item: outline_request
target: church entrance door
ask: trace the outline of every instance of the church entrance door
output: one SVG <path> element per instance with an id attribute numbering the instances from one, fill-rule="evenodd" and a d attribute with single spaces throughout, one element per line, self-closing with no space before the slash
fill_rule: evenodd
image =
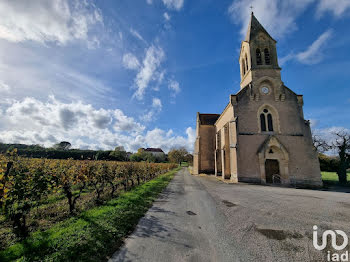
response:
<path id="1" fill-rule="evenodd" d="M 278 160 L 272 159 L 267 159 L 265 163 L 265 169 L 266 179 L 266 183 L 281 183 L 281 179 L 280 175 L 279 164 Z"/>

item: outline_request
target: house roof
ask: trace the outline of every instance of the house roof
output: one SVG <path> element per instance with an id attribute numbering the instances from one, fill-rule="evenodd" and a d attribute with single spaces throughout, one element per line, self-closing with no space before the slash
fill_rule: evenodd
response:
<path id="1" fill-rule="evenodd" d="M 149 152 L 159 152 L 164 153 L 162 149 L 160 148 L 148 148 L 144 149 L 144 151 Z"/>
<path id="2" fill-rule="evenodd" d="M 199 120 L 201 125 L 214 125 L 217 119 L 219 118 L 220 114 L 199 114 Z"/>
<path id="3" fill-rule="evenodd" d="M 251 14 L 251 18 L 249 23 L 247 32 L 246 36 L 245 41 L 249 42 L 259 33 L 257 32 L 262 32 L 264 33 L 274 41 L 276 42 L 265 29 L 260 23 L 254 15 L 253 11 Z"/>

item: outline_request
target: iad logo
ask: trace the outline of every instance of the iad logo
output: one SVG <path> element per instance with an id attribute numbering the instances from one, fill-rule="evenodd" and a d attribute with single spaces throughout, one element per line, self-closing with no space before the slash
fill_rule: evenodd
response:
<path id="1" fill-rule="evenodd" d="M 348 244 L 348 237 L 343 230 L 326 230 L 322 235 L 322 242 L 320 246 L 318 243 L 318 234 L 317 230 L 318 228 L 315 224 L 313 227 L 313 244 L 315 248 L 315 249 L 320 250 L 320 251 L 325 249 L 327 245 L 327 237 L 330 236 L 331 242 L 333 249 L 339 251 L 344 249 Z M 340 254 L 335 252 L 331 254 L 331 251 L 327 251 L 327 261 L 349 261 L 349 256 L 348 251 L 345 252 Z M 342 244 L 340 245 L 337 244 L 337 234 L 341 236 L 343 240 Z"/>

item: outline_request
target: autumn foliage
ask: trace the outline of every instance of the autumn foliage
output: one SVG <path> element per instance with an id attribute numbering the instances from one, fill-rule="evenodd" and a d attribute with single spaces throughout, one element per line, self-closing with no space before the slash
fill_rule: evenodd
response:
<path id="1" fill-rule="evenodd" d="M 40 205 L 51 194 L 61 192 L 67 200 L 70 213 L 74 215 L 76 204 L 84 190 L 93 191 L 95 195 L 96 204 L 101 202 L 101 195 L 107 192 L 111 197 L 115 197 L 117 191 L 121 189 L 126 191 L 143 182 L 147 181 L 176 167 L 178 165 L 165 163 L 144 163 L 102 161 L 80 160 L 70 160 L 34 159 L 18 157 L 15 150 L 11 153 L 6 155 L 0 155 L 0 201 L 1 211 L 13 223 L 13 229 L 17 236 L 24 238 L 28 235 L 26 221 L 26 217 L 30 210 Z"/>

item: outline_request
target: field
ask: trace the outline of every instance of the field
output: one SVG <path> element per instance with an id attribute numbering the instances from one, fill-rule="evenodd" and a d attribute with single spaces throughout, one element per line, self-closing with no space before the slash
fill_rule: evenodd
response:
<path id="1" fill-rule="evenodd" d="M 88 245 L 87 250 L 93 250 L 85 240 L 91 244 L 103 242 L 102 246 L 94 245 L 101 249 L 99 254 L 106 255 L 108 250 L 113 251 L 115 247 L 121 240 L 133 227 L 139 218 L 147 209 L 159 192 L 171 179 L 173 172 L 168 172 L 178 166 L 174 164 L 163 164 L 102 161 L 56 160 L 19 158 L 15 156 L 6 156 L 0 155 L 0 204 L 2 208 L 0 214 L 0 261 L 6 261 L 24 256 L 30 260 L 36 260 L 40 258 L 51 260 L 70 260 L 69 256 L 76 252 L 82 252 L 82 245 Z M 100 227 L 100 234 L 96 227 L 108 226 L 108 233 Z M 113 243 L 113 248 L 107 245 Z M 50 254 L 50 259 L 45 257 Z"/>
<path id="2" fill-rule="evenodd" d="M 329 172 L 323 171 L 321 172 L 322 176 L 322 180 L 327 183 L 337 183 L 339 181 L 338 176 L 336 172 Z M 350 181 L 350 172 L 348 172 L 347 175 L 347 180 Z"/>

